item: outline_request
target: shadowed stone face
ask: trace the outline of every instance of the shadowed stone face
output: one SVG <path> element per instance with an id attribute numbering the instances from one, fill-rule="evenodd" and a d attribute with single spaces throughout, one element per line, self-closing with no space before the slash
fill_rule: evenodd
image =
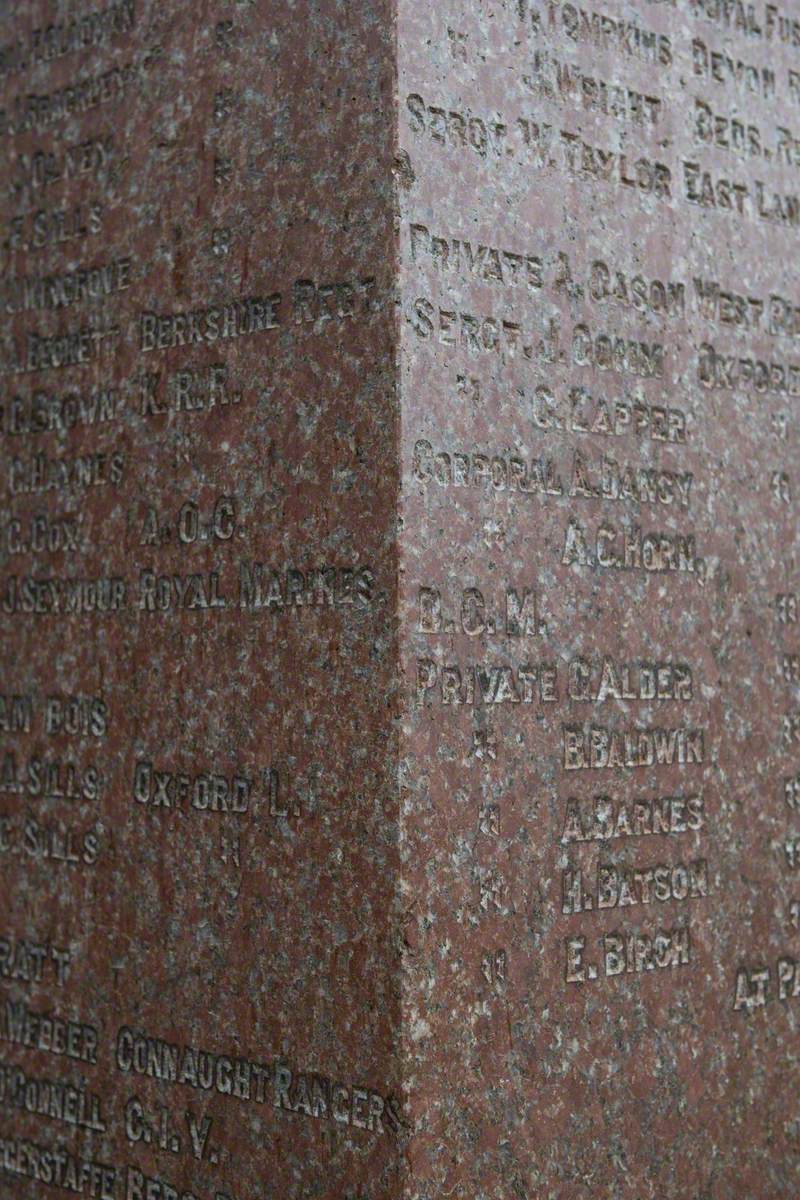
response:
<path id="1" fill-rule="evenodd" d="M 128 2 L 0 5 L 3 183 L 0 609 L 3 642 L 0 723 L 0 1196 L 20 1198 L 65 1193 L 128 1200 L 260 1200 L 268 1194 L 396 1195 L 403 1106 L 398 1040 L 401 975 L 391 928 L 397 887 L 396 568 L 397 455 L 393 317 L 391 12 L 379 5 L 209 4 Z"/>
<path id="2" fill-rule="evenodd" d="M 800 1000 L 800 613 L 796 522 L 800 307 L 794 252 L 800 218 L 800 21 L 788 6 L 695 0 L 608 0 L 603 8 L 554 0 L 210 2 L 0 0 L 0 489 L 0 1199 L 62 1194 L 126 1200 L 790 1200 L 800 1193 L 795 1039 Z"/>

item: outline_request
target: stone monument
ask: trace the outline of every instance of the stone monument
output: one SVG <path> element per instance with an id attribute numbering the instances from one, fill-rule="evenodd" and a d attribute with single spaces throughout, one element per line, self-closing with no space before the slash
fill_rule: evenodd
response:
<path id="1" fill-rule="evenodd" d="M 800 17 L 790 0 L 438 0 L 0 0 L 0 487 L 0 1200 L 451 1200 L 793 1200 L 800 1192 L 800 599 L 797 521 L 800 372 Z"/>

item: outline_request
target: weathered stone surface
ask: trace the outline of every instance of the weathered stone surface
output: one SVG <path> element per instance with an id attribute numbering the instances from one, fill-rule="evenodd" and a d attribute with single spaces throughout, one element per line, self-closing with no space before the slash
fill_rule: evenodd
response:
<path id="1" fill-rule="evenodd" d="M 797 472 L 800 23 L 790 8 L 688 0 L 572 5 L 555 0 L 309 2 L 0 1 L 0 139 L 3 153 L 0 600 L 0 1196 L 76 1194 L 118 1200 L 397 1200 L 662 1200 L 783 1200 L 799 1194 L 796 1034 L 800 984 L 800 835 Z"/>
<path id="2" fill-rule="evenodd" d="M 29 698 L 22 725 L 4 708 L 2 797 L 3 945 L 15 964 L 23 941 L 70 953 L 62 987 L 48 959 L 39 982 L 3 969 L 2 1118 L 4 1198 L 51 1195 L 15 1142 L 17 1137 L 111 1166 L 114 1197 L 243 1197 L 344 1193 L 365 1181 L 391 1195 L 402 1082 L 395 1049 L 400 979 L 388 929 L 397 879 L 392 699 L 397 687 L 395 620 L 396 478 L 392 293 L 390 13 L 379 4 L 334 5 L 130 3 L 5 5 L 3 51 L 4 263 L 3 492 L 3 693 Z M 99 1096 L 103 1131 L 20 1111 L 16 1070 Z M 19 1045 L 4 1003 L 91 1026 L 97 1052 L 73 1058 Z M 50 699 L 80 698 L 76 729 L 47 728 Z M 69 16 L 97 15 L 97 45 L 73 49 Z M 41 342 L 33 339 L 115 328 L 105 341 Z M 40 517 L 65 543 L 50 554 L 34 543 Z M 164 1186 L 141 1191 L 138 1172 Z M 54 370 L 56 352 L 80 361 Z M 106 580 L 121 581 L 108 608 Z"/>
<path id="3" fill-rule="evenodd" d="M 401 609 L 406 680 L 420 688 L 406 728 L 402 882 L 414 929 L 403 978 L 415 1195 L 662 1198 L 787 1197 L 798 1194 L 797 1085 L 796 614 L 797 276 L 791 248 L 797 245 L 797 15 L 789 7 L 704 3 L 508 3 L 400 7 L 400 139 L 407 163 L 400 190 L 403 292 Z M 527 593 L 529 621 L 517 616 Z"/>

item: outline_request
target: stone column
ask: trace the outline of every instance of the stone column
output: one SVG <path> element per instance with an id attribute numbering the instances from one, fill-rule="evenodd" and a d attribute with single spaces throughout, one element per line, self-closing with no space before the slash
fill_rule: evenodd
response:
<path id="1" fill-rule="evenodd" d="M 547 0 L 404 1 L 120 0 L 0 3 L 0 139 L 3 149 L 0 389 L 0 1198 L 76 1194 L 114 1200 L 785 1200 L 798 1194 L 795 1034 L 800 993 L 800 666 L 797 521 L 800 22 L 789 7 L 690 0 L 607 0 L 598 7 Z"/>

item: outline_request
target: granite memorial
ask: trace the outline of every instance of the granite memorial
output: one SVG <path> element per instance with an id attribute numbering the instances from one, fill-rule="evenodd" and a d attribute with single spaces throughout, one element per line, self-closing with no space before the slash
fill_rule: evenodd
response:
<path id="1" fill-rule="evenodd" d="M 0 1200 L 76 1196 L 105 1200 L 796 1200 L 800 1186 L 800 10 L 789 0 L 0 0 Z"/>

